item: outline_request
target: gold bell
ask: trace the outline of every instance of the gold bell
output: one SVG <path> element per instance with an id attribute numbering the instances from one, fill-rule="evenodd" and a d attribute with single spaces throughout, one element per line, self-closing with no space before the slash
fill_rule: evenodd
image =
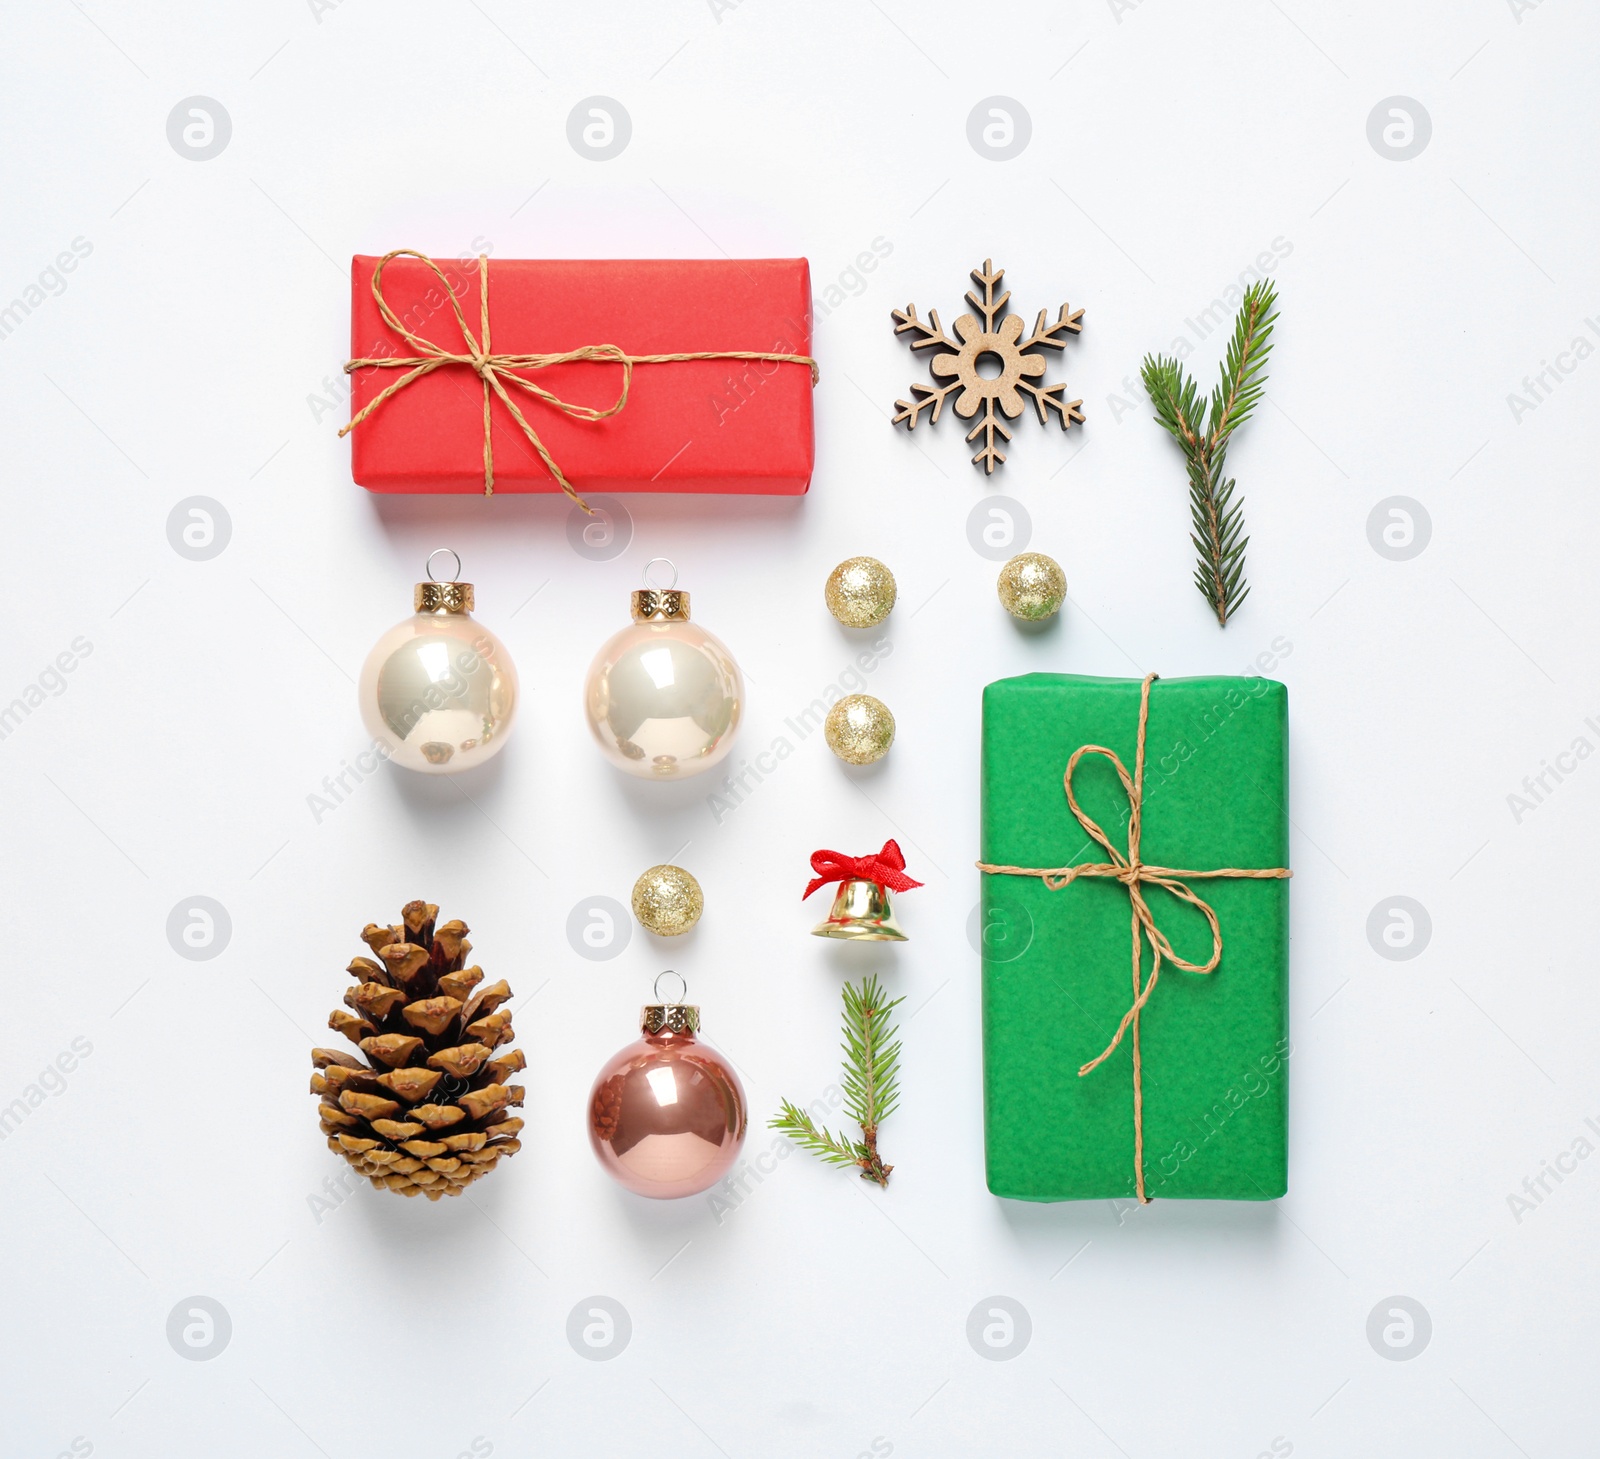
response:
<path id="1" fill-rule="evenodd" d="M 813 935 L 844 940 L 907 941 L 907 937 L 896 920 L 889 891 L 882 884 L 863 878 L 851 878 L 841 882 L 828 917 L 811 930 Z"/>

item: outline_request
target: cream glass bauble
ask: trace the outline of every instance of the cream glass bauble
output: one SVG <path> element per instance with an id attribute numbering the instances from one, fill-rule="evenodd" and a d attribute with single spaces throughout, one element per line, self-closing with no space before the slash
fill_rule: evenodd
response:
<path id="1" fill-rule="evenodd" d="M 607 758 L 631 774 L 650 779 L 680 779 L 709 770 L 727 755 L 742 715 L 744 688 L 741 672 L 724 643 L 689 619 L 689 595 L 683 591 L 647 587 L 632 594 L 632 624 L 604 643 L 589 670 L 585 686 L 585 712 L 590 726 Z"/>
<path id="2" fill-rule="evenodd" d="M 517 674 L 504 644 L 471 617 L 475 591 L 471 583 L 433 581 L 431 563 L 429 558 L 429 581 L 414 585 L 415 614 L 384 634 L 369 653 L 360 676 L 359 699 L 364 726 L 395 764 L 426 773 L 451 773 L 483 764 L 499 751 L 512 725 L 518 696 Z"/>

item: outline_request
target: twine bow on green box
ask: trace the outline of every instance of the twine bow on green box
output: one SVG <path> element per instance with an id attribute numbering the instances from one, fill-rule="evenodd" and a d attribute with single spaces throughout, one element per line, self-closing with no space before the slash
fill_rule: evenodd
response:
<path id="1" fill-rule="evenodd" d="M 1096 744 L 1081 745 L 1068 760 L 1063 779 L 1068 806 L 1079 824 L 1105 851 L 1110 860 L 1051 868 L 977 863 L 985 873 L 1039 878 L 1050 891 L 1062 891 L 1080 878 L 1118 880 L 1127 890 L 1131 906 L 1132 1000 L 1107 1046 L 1077 1071 L 1084 1078 L 1111 1056 L 1131 1029 L 1135 1183 L 1138 1201 L 1148 1203 L 1144 1170 L 1142 1064 L 1139 1015 L 1155 991 L 1164 960 L 1187 972 L 1210 975 L 1220 966 L 1224 941 L 1217 912 L 1186 883 L 1200 878 L 1287 879 L 1293 874 L 1287 867 L 1190 869 L 1152 865 L 1141 860 L 1141 830 L 1147 727 L 1151 686 L 1158 676 L 1150 673 L 1142 680 L 1133 775 L 1114 751 Z M 1101 826 L 1080 807 L 1073 785 L 1074 772 L 1085 755 L 1100 755 L 1112 763 L 1129 803 L 1127 852 L 1118 851 Z M 1212 937 L 1212 955 L 1202 964 L 1181 957 L 1157 925 L 1143 891 L 1146 885 L 1158 886 L 1197 909 L 1206 918 Z M 1147 979 L 1140 971 L 1145 940 L 1151 945 L 1153 963 Z"/>

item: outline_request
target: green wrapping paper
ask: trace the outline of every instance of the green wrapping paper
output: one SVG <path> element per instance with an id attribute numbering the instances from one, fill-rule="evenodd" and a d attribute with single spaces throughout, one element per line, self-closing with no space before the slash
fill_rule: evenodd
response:
<path id="1" fill-rule="evenodd" d="M 1138 1017 L 1144 1186 L 1147 1198 L 1274 1200 L 1287 1190 L 1287 1125 L 1289 881 L 1184 875 L 1183 871 L 1288 867 L 1287 690 L 1266 679 L 1210 677 L 1155 681 L 1150 689 L 1138 859 L 1146 868 L 1166 868 L 1215 911 L 1223 946 L 1212 973 L 1185 972 L 1164 958 L 1156 985 Z M 983 880 L 983 1030 L 987 1183 L 994 1195 L 1037 1201 L 1137 1197 L 1132 1026 L 1105 1061 L 1080 1078 L 1079 1069 L 1103 1053 L 1133 1003 L 1133 901 L 1123 880 L 1085 875 L 1054 890 L 1038 876 L 985 873 Z M 1140 680 L 1036 674 L 991 683 L 984 694 L 982 852 L 984 864 L 1045 869 L 1113 863 L 1069 808 L 1062 780 L 1074 750 L 1094 744 L 1114 751 L 1134 777 L 1141 693 Z M 1079 806 L 1124 857 L 1128 853 L 1130 798 L 1108 758 L 1087 753 L 1072 775 Z M 1203 967 L 1213 953 L 1212 932 L 1202 911 L 1148 879 L 1139 885 L 1152 919 L 1179 957 Z M 1154 962 L 1150 939 L 1144 936 L 1141 977 L 1148 981 Z"/>

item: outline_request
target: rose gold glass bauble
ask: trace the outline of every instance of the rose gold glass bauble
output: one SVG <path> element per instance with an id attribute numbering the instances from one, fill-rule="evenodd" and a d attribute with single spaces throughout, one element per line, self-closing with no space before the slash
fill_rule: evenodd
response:
<path id="1" fill-rule="evenodd" d="M 604 1169 L 630 1191 L 653 1198 L 674 1198 L 697 1194 L 723 1178 L 734 1163 L 746 1135 L 747 1115 L 741 1080 L 720 1053 L 698 1040 L 699 1007 L 658 1001 L 641 1009 L 641 1038 L 613 1055 L 597 1076 L 590 1095 L 588 1117 L 590 1140 Z"/>
<path id="2" fill-rule="evenodd" d="M 690 619 L 688 592 L 647 587 L 632 594 L 632 623 L 602 645 L 587 674 L 584 693 L 586 718 L 604 754 L 619 768 L 645 779 L 680 779 L 707 771 L 727 755 L 740 721 L 745 691 L 741 671 L 724 643 Z"/>

